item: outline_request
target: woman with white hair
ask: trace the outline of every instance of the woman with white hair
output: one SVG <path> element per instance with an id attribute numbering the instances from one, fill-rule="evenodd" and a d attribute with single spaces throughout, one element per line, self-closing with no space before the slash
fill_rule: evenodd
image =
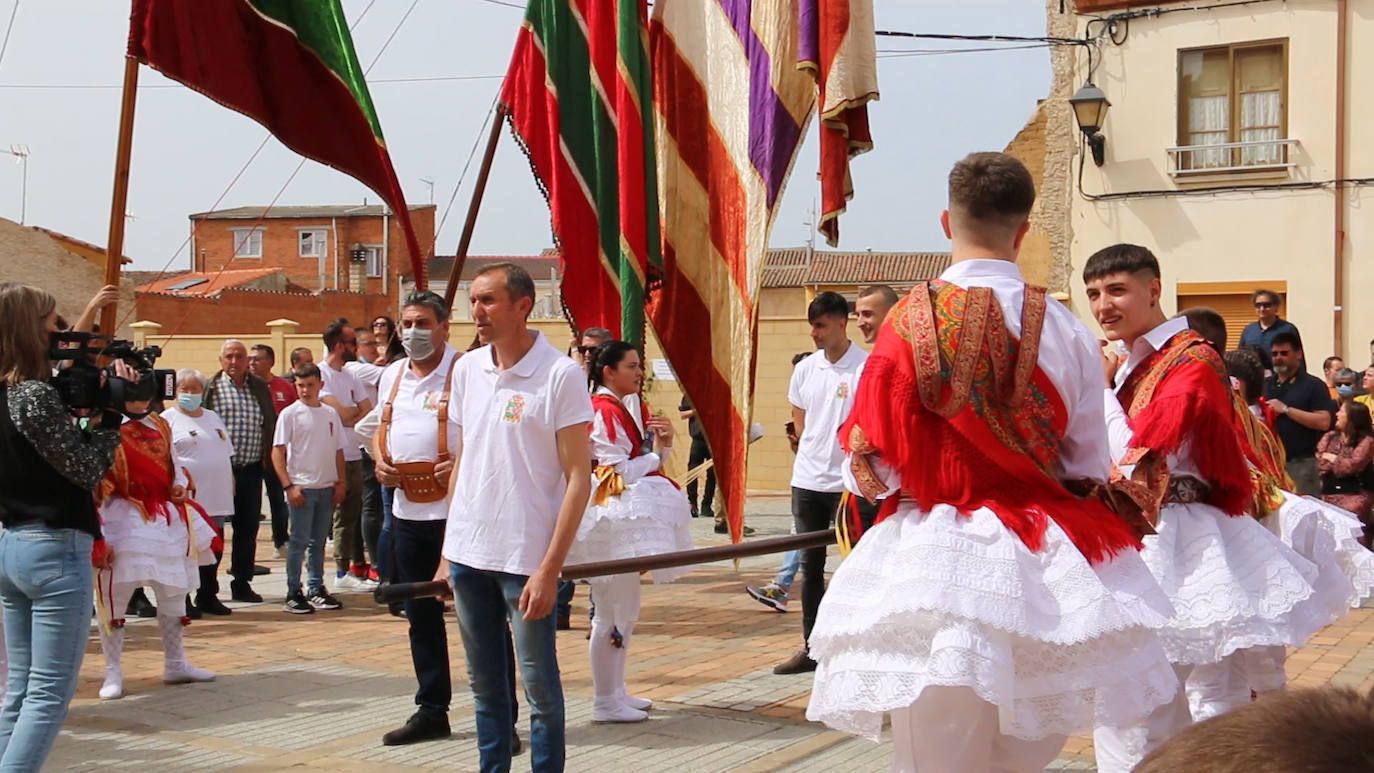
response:
<path id="1" fill-rule="evenodd" d="M 220 417 L 213 411 L 202 407 L 202 400 L 207 378 L 200 371 L 188 368 L 177 372 L 177 399 L 175 408 L 162 414 L 172 429 L 173 456 L 177 467 L 188 470 L 193 496 L 211 518 L 221 539 L 226 519 L 233 514 L 234 483 L 231 464 L 233 449 L 227 430 Z M 200 566 L 201 581 L 194 605 L 187 601 L 187 617 L 198 618 L 203 614 L 226 615 L 232 611 L 216 597 L 214 578 L 222 558 L 222 549 L 215 554 L 214 562 Z"/>

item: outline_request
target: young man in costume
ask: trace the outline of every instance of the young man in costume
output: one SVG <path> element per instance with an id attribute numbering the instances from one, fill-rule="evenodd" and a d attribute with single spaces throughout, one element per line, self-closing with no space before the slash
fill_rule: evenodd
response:
<path id="1" fill-rule="evenodd" d="M 1124 345 L 1124 355 L 1103 356 L 1106 419 L 1113 457 L 1121 475 L 1148 491 L 1151 500 L 1160 504 L 1156 534 L 1145 537 L 1141 555 L 1175 607 L 1175 615 L 1159 632 L 1179 679 L 1176 697 L 1142 722 L 1124 725 L 1101 721 L 1094 735 L 1098 764 L 1101 771 L 1126 771 L 1191 721 L 1183 685 L 1191 674 L 1203 694 L 1227 695 L 1233 657 L 1246 647 L 1279 644 L 1298 646 L 1323 623 L 1302 603 L 1312 596 L 1315 568 L 1247 514 L 1253 502 L 1253 488 L 1220 355 L 1181 318 L 1167 321 L 1161 307 L 1161 282 L 1157 259 L 1144 247 L 1122 244 L 1100 250 L 1085 263 L 1083 277 L 1092 311 L 1108 339 Z"/>
<path id="2" fill-rule="evenodd" d="M 845 484 L 870 501 L 884 499 L 878 521 L 835 572 L 810 640 L 818 666 L 807 718 L 877 740 L 885 713 L 892 717 L 895 771 L 1040 771 L 1055 758 L 1067 736 L 1107 717 L 1130 724 L 1172 698 L 1177 682 L 1154 632 L 1173 612 L 1138 555 L 1142 516 L 1107 486 L 1110 456 L 1102 426 L 1101 375 L 1094 339 L 1066 308 L 1026 283 L 1014 262 L 1027 231 L 1035 186 L 1022 163 L 1001 153 L 977 153 L 957 163 L 949 177 L 949 208 L 941 220 L 952 241 L 953 263 L 936 281 L 919 285 L 890 312 L 867 362 L 854 407 L 840 434 L 849 456 Z M 1131 518 L 1123 517 L 1105 503 L 1116 502 Z"/>

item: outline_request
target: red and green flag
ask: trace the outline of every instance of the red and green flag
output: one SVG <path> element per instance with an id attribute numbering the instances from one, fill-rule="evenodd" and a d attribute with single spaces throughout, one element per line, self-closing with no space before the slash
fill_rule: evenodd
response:
<path id="1" fill-rule="evenodd" d="M 528 156 L 539 187 L 547 199 L 563 268 L 562 297 L 574 325 L 581 329 L 602 325 L 637 346 L 642 345 L 645 325 L 645 291 L 662 270 L 652 119 L 645 119 L 653 98 L 647 43 L 646 7 L 643 0 L 531 0 L 519 33 L 500 99 L 517 139 Z"/>
<path id="2" fill-rule="evenodd" d="M 291 150 L 350 175 L 374 190 L 391 206 L 405 233 L 417 287 L 425 287 L 425 264 L 391 160 L 339 0 L 133 0 L 128 56 L 261 123 Z"/>

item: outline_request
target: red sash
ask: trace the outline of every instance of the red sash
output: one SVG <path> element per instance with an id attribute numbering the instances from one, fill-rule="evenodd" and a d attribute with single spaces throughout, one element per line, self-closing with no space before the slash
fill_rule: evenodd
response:
<path id="1" fill-rule="evenodd" d="M 169 526 L 174 515 L 185 524 L 188 517 L 187 507 L 194 509 L 213 529 L 213 522 L 199 504 L 188 498 L 183 506 L 172 502 L 170 498 L 175 476 L 171 452 L 171 430 L 166 421 L 154 413 L 150 417 L 154 426 L 149 426 L 141 421 L 127 421 L 120 427 L 121 442 L 116 451 L 114 463 L 101 484 L 98 499 L 103 502 L 116 495 L 131 502 L 147 522 L 161 517 Z"/>
<path id="2" fill-rule="evenodd" d="M 1027 287 L 1019 342 L 1007 330 L 999 304 L 989 288 L 964 289 L 942 281 L 919 285 L 890 312 L 858 387 L 855 405 L 839 436 L 854 460 L 854 471 L 868 496 L 872 475 L 865 457 L 875 453 L 901 473 L 901 493 L 885 501 L 879 520 L 894 511 L 897 497 L 912 499 L 923 509 L 946 503 L 966 513 L 981 507 L 989 509 L 1032 550 L 1040 549 L 1049 518 L 1054 520 L 1089 561 L 1099 561 L 1124 549 L 1142 545 L 1130 525 L 1099 500 L 1076 497 L 1057 477 L 1061 440 L 1069 417 L 1060 397 L 1037 363 L 1046 305 L 1044 288 Z"/>
<path id="3" fill-rule="evenodd" d="M 1168 481 L 1165 458 L 1186 447 L 1189 458 L 1211 487 L 1205 501 L 1229 514 L 1242 516 L 1253 503 L 1253 490 L 1238 418 L 1232 403 L 1226 371 L 1220 356 L 1205 340 L 1189 329 L 1173 335 L 1165 345 L 1141 361 L 1132 371 L 1116 394 L 1129 418 L 1133 437 L 1123 464 L 1142 466 L 1164 472 L 1150 476 L 1149 483 L 1161 500 Z"/>
<path id="4" fill-rule="evenodd" d="M 637 458 L 645 453 L 646 439 L 629 410 L 619 398 L 605 393 L 597 393 L 592 396 L 593 410 L 604 418 L 609 440 L 616 442 L 618 425 L 631 441 L 630 459 Z M 646 426 L 650 417 L 647 401 L 640 399 L 641 422 Z M 663 473 L 661 469 L 648 474 L 663 477 L 676 485 L 678 484 Z M 587 429 L 590 434 L 591 427 Z"/>

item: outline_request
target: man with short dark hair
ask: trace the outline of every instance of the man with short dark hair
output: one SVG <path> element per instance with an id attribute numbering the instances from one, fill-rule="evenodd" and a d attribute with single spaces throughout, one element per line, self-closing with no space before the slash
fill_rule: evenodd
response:
<path id="1" fill-rule="evenodd" d="M 521 266 L 507 262 L 487 266 L 474 277 L 469 293 L 472 314 L 482 346 L 457 360 L 449 393 L 449 421 L 459 428 L 444 544 L 473 697 L 481 770 L 510 770 L 512 751 L 511 705 L 517 698 L 507 680 L 507 624 L 514 637 L 525 694 L 531 705 L 530 764 L 534 770 L 562 771 L 566 757 L 565 703 L 557 661 L 554 612 L 559 575 L 591 494 L 591 466 L 587 432 L 594 414 L 584 372 L 527 324 L 536 296 L 532 279 Z"/>
<path id="2" fill-rule="evenodd" d="M 256 344 L 249 350 L 248 365 L 251 374 L 266 382 L 272 399 L 275 414 L 279 416 L 286 407 L 297 400 L 297 394 L 293 382 L 274 373 L 275 353 L 272 347 L 264 344 Z M 271 528 L 274 547 L 278 558 L 285 558 L 285 550 L 289 537 L 289 513 L 283 488 L 277 475 L 271 470 L 264 470 L 264 479 L 271 516 Z"/>
<path id="3" fill-rule="evenodd" d="M 1323 362 L 1323 376 L 1326 383 L 1332 399 L 1337 401 L 1339 398 L 1337 376 L 1340 372 L 1346 369 L 1343 358 L 1337 355 L 1327 356 Z"/>
<path id="4" fill-rule="evenodd" d="M 1273 368 L 1270 352 L 1274 338 L 1281 333 L 1292 333 L 1298 336 L 1298 330 L 1293 324 L 1283 319 L 1279 315 L 1282 299 L 1276 291 L 1265 289 L 1257 289 L 1252 294 L 1252 301 L 1258 318 L 1243 330 L 1239 344 L 1242 347 L 1257 346 L 1267 370 Z"/>
<path id="5" fill-rule="evenodd" d="M 833 292 L 820 292 L 808 307 L 809 332 L 817 350 L 799 364 L 792 373 L 788 393 L 792 418 L 799 440 L 791 482 L 791 502 L 795 528 L 798 533 L 828 529 L 841 501 L 844 484 L 841 470 L 845 457 L 837 435 L 852 406 L 860 368 L 868 354 L 848 338 L 849 301 Z M 802 577 L 803 647 L 787 660 L 774 668 L 774 674 L 789 674 L 813 671 L 816 666 L 807 646 L 825 590 L 825 547 L 806 549 L 801 556 Z"/>
<path id="6" fill-rule="evenodd" d="M 895 290 L 887 285 L 878 284 L 865 287 L 858 295 L 855 305 L 855 312 L 857 319 L 857 326 L 863 335 L 865 344 L 873 344 L 889 310 L 898 302 L 899 298 Z"/>
<path id="7" fill-rule="evenodd" d="M 1274 335 L 1270 348 L 1273 374 L 1266 380 L 1265 395 L 1269 407 L 1277 413 L 1274 428 L 1284 446 L 1287 457 L 1287 471 L 1296 483 L 1296 493 L 1307 496 L 1320 496 L 1321 487 L 1315 455 L 1317 446 L 1322 436 L 1331 429 L 1336 405 L 1322 380 L 1306 372 L 1301 340 L 1295 331 Z"/>
<path id="8" fill-rule="evenodd" d="M 325 382 L 321 400 L 337 410 L 344 428 L 347 489 L 344 500 L 334 511 L 333 536 L 333 555 L 336 562 L 336 590 L 369 590 L 377 584 L 368 578 L 369 568 L 364 554 L 360 532 L 363 489 L 362 445 L 352 429 L 372 408 L 366 388 L 355 374 L 345 369 L 345 365 L 357 359 L 358 336 L 345 319 L 339 318 L 327 325 L 322 334 L 327 356 L 319 366 Z"/>

